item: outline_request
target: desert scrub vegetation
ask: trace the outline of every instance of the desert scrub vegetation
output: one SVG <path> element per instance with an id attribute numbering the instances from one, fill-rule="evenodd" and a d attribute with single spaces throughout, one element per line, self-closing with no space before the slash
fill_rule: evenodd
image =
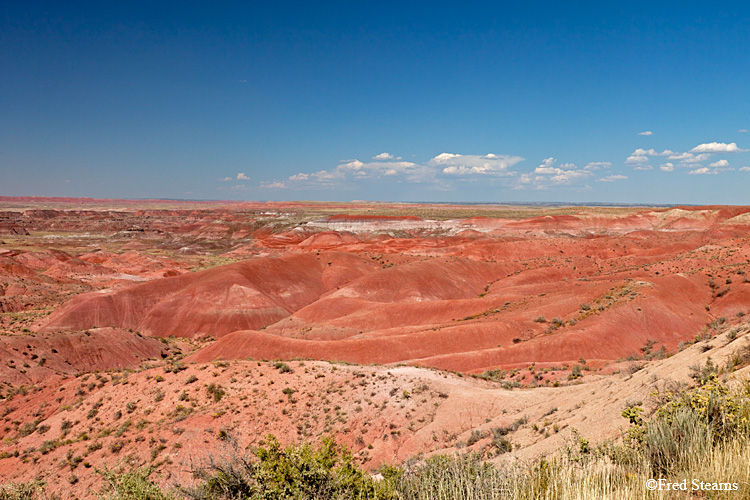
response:
<path id="1" fill-rule="evenodd" d="M 45 483 L 39 480 L 36 480 L 25 483 L 11 483 L 4 485 L 0 485 L 0 500 L 30 500 L 46 498 L 45 491 Z"/>
<path id="2" fill-rule="evenodd" d="M 293 369 L 286 363 L 279 361 L 273 363 L 274 368 L 278 369 L 279 373 L 293 373 Z"/>
<path id="3" fill-rule="evenodd" d="M 628 500 L 686 498 L 684 492 L 648 491 L 647 480 L 663 478 L 671 482 L 687 481 L 688 488 L 700 483 L 709 485 L 709 491 L 692 491 L 696 498 L 731 499 L 750 498 L 750 382 L 731 389 L 719 379 L 715 371 L 707 369 L 694 388 L 657 394 L 657 408 L 647 416 L 639 401 L 627 403 L 622 413 L 629 427 L 620 443 L 605 443 L 595 446 L 574 429 L 561 455 L 532 462 L 490 463 L 479 453 L 434 456 L 424 460 L 411 460 L 399 466 L 384 466 L 370 473 L 357 464 L 350 452 L 329 437 L 317 445 L 307 443 L 283 447 L 272 435 L 248 453 L 237 447 L 229 435 L 226 440 L 231 451 L 225 456 L 214 456 L 194 469 L 196 484 L 167 490 L 158 488 L 149 478 L 149 470 L 108 471 L 103 475 L 110 486 L 109 500 L 161 499 L 166 498 L 196 500 L 221 499 L 345 499 L 400 500 L 497 499 L 532 500 L 605 499 Z M 488 435 L 497 454 L 510 452 L 512 445 L 505 435 L 527 423 L 525 418 L 506 428 L 492 429 Z M 29 497 L 7 496 L 1 498 L 43 498 L 39 484 L 28 485 Z M 26 485 L 12 485 L 17 489 Z"/>
<path id="4" fill-rule="evenodd" d="M 227 392 L 222 388 L 222 386 L 214 383 L 210 383 L 206 388 L 209 397 L 212 397 L 215 402 L 219 402 Z"/>
<path id="5" fill-rule="evenodd" d="M 174 500 L 176 497 L 170 492 L 165 492 L 150 480 L 150 476 L 153 472 L 153 468 L 128 468 L 127 471 L 121 467 L 112 469 L 105 468 L 101 469 L 96 469 L 96 472 L 102 476 L 106 484 L 106 495 L 98 497 L 104 500 Z"/>
<path id="6" fill-rule="evenodd" d="M 389 483 L 376 481 L 354 462 L 352 455 L 343 447 L 330 438 L 324 439 L 318 448 L 308 444 L 283 448 L 273 436 L 269 436 L 267 445 L 256 448 L 250 456 L 239 456 L 236 450 L 227 458 L 212 459 L 194 471 L 195 476 L 202 481 L 197 487 L 187 488 L 177 487 L 179 491 L 188 498 L 196 500 L 221 499 L 335 499 L 396 498 L 387 490 Z"/>

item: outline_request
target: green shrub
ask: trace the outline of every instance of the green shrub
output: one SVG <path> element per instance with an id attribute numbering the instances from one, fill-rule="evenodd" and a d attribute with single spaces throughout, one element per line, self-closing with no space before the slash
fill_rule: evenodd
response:
<path id="1" fill-rule="evenodd" d="M 280 362 L 275 362 L 273 366 L 277 369 L 278 369 L 279 373 L 292 373 L 293 369 L 287 364 L 279 361 Z"/>
<path id="2" fill-rule="evenodd" d="M 674 474 L 697 456 L 706 456 L 714 447 L 721 447 L 732 441 L 750 436 L 750 385 L 733 392 L 725 385 L 718 381 L 714 365 L 708 360 L 706 368 L 697 371 L 696 379 L 702 382 L 702 386 L 676 394 L 668 393 L 665 401 L 648 421 L 644 421 L 637 412 L 622 412 L 634 424 L 629 433 L 631 444 L 641 452 L 655 474 L 664 475 Z"/>
<path id="3" fill-rule="evenodd" d="M 698 415 L 692 410 L 682 406 L 669 419 L 663 418 L 658 418 L 646 426 L 642 444 L 646 457 L 650 463 L 655 474 L 664 475 L 676 472 L 687 463 L 691 456 L 702 454 L 712 447 L 712 433 L 708 425 L 701 421 Z"/>
<path id="4" fill-rule="evenodd" d="M 487 380 L 496 381 L 500 381 L 504 379 L 507 374 L 507 371 L 498 369 L 491 369 L 483 372 L 476 377 L 481 378 Z"/>
<path id="5" fill-rule="evenodd" d="M 156 485 L 150 481 L 149 476 L 154 470 L 150 468 L 135 468 L 124 471 L 120 468 L 110 469 L 106 468 L 96 470 L 105 480 L 107 486 L 108 494 L 106 497 L 99 497 L 108 500 L 170 500 L 174 498 L 171 494 L 166 493 Z"/>
<path id="6" fill-rule="evenodd" d="M 35 480 L 25 483 L 11 483 L 4 485 L 0 485 L 0 500 L 33 500 L 39 497 L 45 491 L 45 483 L 39 480 Z"/>
<path id="7" fill-rule="evenodd" d="M 467 446 L 471 446 L 483 438 L 483 432 L 478 430 L 474 430 L 471 434 L 467 441 Z"/>
<path id="8" fill-rule="evenodd" d="M 215 402 L 219 402 L 226 393 L 224 389 L 220 385 L 212 383 L 207 386 L 207 391 L 210 397 L 211 395 Z"/>
<path id="9" fill-rule="evenodd" d="M 120 452 L 124 446 L 124 442 L 122 440 L 118 440 L 113 442 L 112 442 L 109 447 L 111 453 L 115 454 Z"/>
<path id="10" fill-rule="evenodd" d="M 582 372 L 582 368 L 580 364 L 575 364 L 572 368 L 571 372 L 568 377 L 569 380 L 574 380 L 582 377 L 583 376 Z"/>
<path id="11" fill-rule="evenodd" d="M 500 493 L 508 490 L 507 476 L 502 470 L 482 461 L 478 453 L 452 456 L 440 455 L 429 458 L 422 463 L 406 464 L 401 471 L 394 471 L 386 480 L 392 484 L 402 500 L 439 499 L 460 499 L 487 500 L 501 498 Z"/>
<path id="12" fill-rule="evenodd" d="M 325 438 L 317 449 L 308 444 L 283 448 L 274 436 L 269 436 L 267 446 L 256 448 L 250 456 L 241 457 L 237 456 L 221 460 L 214 459 L 197 471 L 196 475 L 204 481 L 196 488 L 182 488 L 183 493 L 194 499 L 229 499 L 242 498 L 271 500 L 302 499 L 367 499 L 394 498 L 387 488 L 387 484 L 380 485 L 354 463 L 352 456 L 345 448 L 335 443 L 332 438 Z"/>
<path id="13" fill-rule="evenodd" d="M 37 427 L 40 421 L 39 419 L 32 420 L 34 421 L 24 423 L 18 430 L 18 436 L 23 437 L 27 436 L 37 431 Z"/>

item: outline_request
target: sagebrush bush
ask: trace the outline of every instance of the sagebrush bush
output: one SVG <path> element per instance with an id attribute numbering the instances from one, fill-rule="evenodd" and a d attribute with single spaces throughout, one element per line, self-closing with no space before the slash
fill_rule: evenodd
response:
<path id="1" fill-rule="evenodd" d="M 108 492 L 106 496 L 100 497 L 103 500 L 174 500 L 174 495 L 165 492 L 152 482 L 150 479 L 153 469 L 149 468 L 130 468 L 126 470 L 120 468 L 112 469 L 104 468 L 96 470 L 106 480 Z"/>
<path id="2" fill-rule="evenodd" d="M 44 490 L 45 483 L 39 481 L 33 481 L 25 483 L 11 483 L 4 485 L 0 485 L 0 500 L 33 500 L 39 497 Z"/>
<path id="3" fill-rule="evenodd" d="M 629 430 L 630 445 L 636 447 L 656 475 L 667 476 L 685 468 L 687 464 L 697 456 L 707 456 L 714 448 L 726 446 L 729 442 L 750 438 L 750 385 L 744 384 L 740 389 L 733 391 L 718 380 L 717 373 L 709 359 L 705 368 L 694 370 L 700 376 L 694 377 L 701 385 L 694 389 L 664 395 L 665 400 L 648 422 L 644 420 L 635 411 L 641 408 L 630 408 L 622 413 L 635 425 Z"/>
<path id="4" fill-rule="evenodd" d="M 283 448 L 274 436 L 268 436 L 268 445 L 259 447 L 249 456 L 234 455 L 223 459 L 214 458 L 194 472 L 201 481 L 198 487 L 181 489 L 187 496 L 197 500 L 242 498 L 247 499 L 280 500 L 293 499 L 305 500 L 343 499 L 389 499 L 395 497 L 355 463 L 350 453 L 331 438 L 324 438 L 319 448 L 306 444 Z"/>
<path id="5" fill-rule="evenodd" d="M 509 490 L 509 475 L 488 463 L 482 461 L 478 454 L 466 454 L 457 456 L 437 455 L 420 463 L 406 464 L 403 468 L 394 470 L 385 480 L 391 483 L 398 494 L 397 498 L 408 500 L 439 499 L 444 500 L 466 498 L 481 500 L 499 498 L 500 494 Z"/>

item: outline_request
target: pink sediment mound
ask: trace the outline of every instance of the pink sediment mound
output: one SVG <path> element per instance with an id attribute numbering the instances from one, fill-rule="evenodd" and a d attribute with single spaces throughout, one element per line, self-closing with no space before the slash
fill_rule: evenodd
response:
<path id="1" fill-rule="evenodd" d="M 41 331 L 72 330 L 100 326 L 132 328 L 150 335 L 191 337 L 198 336 L 220 336 L 235 330 L 256 329 L 274 323 L 316 300 L 325 292 L 370 271 L 374 265 L 359 257 L 341 253 L 325 253 L 318 256 L 311 254 L 300 254 L 276 258 L 256 259 L 170 278 L 165 278 L 112 291 L 102 291 L 79 295 L 52 315 L 42 326 Z"/>
<path id="2" fill-rule="evenodd" d="M 316 233 L 298 244 L 300 248 L 308 248 L 323 249 L 337 247 L 343 245 L 360 243 L 360 239 L 353 233 L 344 231 L 340 232 L 332 231 L 326 231 L 324 232 Z"/>
<path id="3" fill-rule="evenodd" d="M 46 335 L 17 335 L 0 337 L 0 358 L 3 362 L 0 366 L 0 379 L 14 385 L 38 383 L 53 377 L 91 371 L 127 368 L 136 366 L 145 360 L 161 358 L 166 348 L 160 341 L 120 329 L 102 328 L 81 332 L 69 332 Z"/>
<path id="4" fill-rule="evenodd" d="M 473 372 L 500 367 L 513 368 L 534 362 L 567 364 L 577 362 L 580 358 L 606 360 L 643 355 L 645 346 L 674 351 L 680 342 L 691 339 L 719 317 L 739 317 L 750 308 L 750 280 L 745 278 L 750 249 L 734 230 L 726 231 L 713 226 L 706 230 L 639 230 L 622 235 L 586 238 L 554 237 L 445 239 L 434 247 L 424 240 L 402 239 L 362 243 L 361 249 L 399 248 L 386 254 L 406 259 L 354 280 L 262 331 L 236 332 L 195 355 L 195 359 L 246 357 L 256 358 L 297 357 L 365 363 L 406 363 Z M 422 259 L 420 253 L 442 252 L 443 257 Z M 411 260 L 404 258 L 405 251 L 412 254 Z"/>
<path id="5" fill-rule="evenodd" d="M 440 260 L 404 264 L 397 267 L 387 268 L 354 281 L 341 289 L 331 293 L 328 297 L 355 297 L 374 302 L 403 303 L 476 297 L 487 283 L 497 272 L 496 266 L 488 263 L 465 260 L 444 261 Z"/>
<path id="6" fill-rule="evenodd" d="M 301 338 L 293 338 L 289 328 L 275 325 L 262 332 L 254 331 L 234 332 L 198 352 L 191 359 L 203 362 L 221 358 L 234 359 L 247 357 L 256 359 L 293 358 L 323 359 L 356 363 L 405 363 L 461 371 L 475 372 L 497 367 L 512 368 L 534 362 L 570 363 L 582 358 L 611 360 L 630 355 L 638 355 L 642 347 L 652 341 L 673 350 L 688 332 L 695 332 L 712 319 L 703 306 L 711 295 L 700 280 L 669 276 L 652 282 L 625 281 L 613 290 L 607 283 L 575 285 L 575 289 L 557 292 L 552 296 L 530 302 L 524 292 L 531 292 L 529 285 L 518 285 L 505 297 L 514 299 L 510 307 L 500 305 L 487 311 L 478 311 L 475 305 L 473 315 L 462 317 L 470 308 L 470 301 L 437 301 L 401 306 L 366 303 L 351 303 L 349 308 L 339 306 L 337 317 L 332 308 L 321 307 L 316 315 L 311 309 L 318 309 L 317 302 L 294 315 L 303 322 L 295 324 L 297 332 L 302 325 L 329 325 L 330 337 L 312 330 Z M 348 327 L 350 332 L 357 326 L 365 330 L 335 339 L 335 331 Z M 556 314 L 542 323 L 536 322 L 540 310 Z M 580 303 L 594 302 L 596 310 L 580 309 Z M 553 332 L 545 331 L 550 325 L 558 325 Z M 330 296 L 323 303 L 333 305 Z"/>
<path id="7" fill-rule="evenodd" d="M 401 237 L 342 231 L 315 232 L 307 226 L 280 233 L 258 231 L 251 242 L 235 247 L 227 256 L 263 255 L 246 261 L 142 284 L 80 295 L 53 313 L 45 322 L 41 331 L 109 326 L 132 328 L 154 336 L 209 336 L 221 339 L 193 356 L 202 361 L 218 358 L 310 358 L 366 363 L 406 363 L 473 372 L 500 367 L 516 367 L 535 362 L 569 364 L 583 358 L 604 361 L 644 354 L 646 348 L 673 350 L 717 321 L 738 318 L 749 312 L 750 282 L 745 276 L 750 258 L 744 208 L 720 207 L 713 209 L 673 209 L 609 215 L 589 210 L 573 215 L 542 216 L 523 220 L 472 218 L 422 237 Z M 124 270 L 137 253 L 118 255 L 44 256 L 70 268 L 81 261 Z M 345 215 L 332 220 L 349 220 Z"/>
<path id="8" fill-rule="evenodd" d="M 56 263 L 49 267 L 44 273 L 45 275 L 56 278 L 63 279 L 73 275 L 104 275 L 111 274 L 112 270 L 101 265 L 87 262 L 76 258 L 72 258 L 65 261 Z"/>

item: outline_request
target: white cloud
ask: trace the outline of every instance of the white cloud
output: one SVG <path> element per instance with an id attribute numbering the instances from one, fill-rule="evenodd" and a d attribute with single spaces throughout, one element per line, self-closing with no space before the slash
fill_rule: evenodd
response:
<path id="1" fill-rule="evenodd" d="M 593 171 L 601 169 L 607 169 L 611 167 L 611 162 L 589 162 L 584 168 L 584 170 Z"/>
<path id="2" fill-rule="evenodd" d="M 653 132 L 651 131 L 642 131 L 644 132 L 639 132 L 638 135 L 643 136 L 649 136 L 653 135 Z"/>
<path id="3" fill-rule="evenodd" d="M 486 155 L 464 155 L 448 153 L 442 153 L 428 161 L 428 165 L 441 168 L 442 173 L 450 175 L 471 175 L 476 174 L 483 175 L 506 176 L 515 174 L 508 168 L 524 160 L 522 157 L 516 156 L 488 154 Z"/>
<path id="4" fill-rule="evenodd" d="M 628 177 L 624 175 L 616 174 L 615 175 L 611 175 L 601 178 L 596 181 L 601 182 L 613 182 L 615 181 L 627 179 Z"/>
<path id="5" fill-rule="evenodd" d="M 241 172 L 236 175 L 237 180 L 250 180 L 250 177 L 246 176 L 245 173 Z"/>
<path id="6" fill-rule="evenodd" d="M 672 155 L 675 153 L 670 150 L 665 150 L 660 153 L 655 150 L 656 149 L 651 148 L 646 150 L 640 148 L 635 150 L 634 154 L 646 155 L 651 156 L 667 156 Z"/>
<path id="7" fill-rule="evenodd" d="M 265 182 L 261 184 L 261 187 L 265 188 L 278 189 L 282 189 L 287 188 L 287 185 L 283 182 L 278 181 L 274 182 Z"/>
<path id="8" fill-rule="evenodd" d="M 400 175 L 405 176 L 407 180 L 414 182 L 421 182 L 433 176 L 435 169 L 424 165 L 406 161 L 376 161 L 366 163 L 356 159 L 352 160 L 348 160 L 331 171 L 322 171 L 313 175 L 319 179 L 326 173 L 329 180 L 338 179 L 343 180 L 349 175 L 359 178 L 378 178 L 384 176 L 390 177 Z"/>
<path id="9" fill-rule="evenodd" d="M 231 190 L 239 191 L 243 191 L 247 189 L 247 186 L 243 185 L 235 185 L 230 187 Z"/>
<path id="10" fill-rule="evenodd" d="M 433 181 L 436 187 L 440 187 L 441 181 L 435 177 L 439 172 L 438 165 L 420 164 L 401 160 L 386 152 L 375 157 L 375 161 L 365 162 L 355 159 L 345 160 L 333 169 L 327 170 L 322 170 L 312 173 L 301 172 L 293 175 L 282 181 L 268 182 L 262 183 L 260 187 L 275 188 L 330 188 L 345 187 L 349 181 L 353 182 L 358 180 L 383 178 L 402 179 L 409 182 L 418 183 Z"/>
<path id="11" fill-rule="evenodd" d="M 440 162 L 450 161 L 452 159 L 461 157 L 461 155 L 459 154 L 445 153 L 441 153 L 433 158 L 431 161 Z"/>
<path id="12" fill-rule="evenodd" d="M 689 172 L 687 173 L 691 175 L 712 174 L 717 174 L 718 172 L 707 167 L 703 167 L 696 169 Z"/>
<path id="13" fill-rule="evenodd" d="M 574 181 L 588 176 L 588 172 L 584 171 L 578 171 L 564 170 L 548 179 L 555 184 L 569 184 Z"/>
<path id="14" fill-rule="evenodd" d="M 549 173 L 550 174 L 554 173 L 555 166 L 554 168 L 553 166 L 557 161 L 554 157 L 550 157 L 543 160 L 542 164 L 537 167 L 534 172 L 540 174 L 545 174 Z"/>
<path id="15" fill-rule="evenodd" d="M 299 173 L 288 177 L 287 181 L 279 182 L 263 185 L 261 187 L 269 187 L 282 188 L 298 186 L 315 185 L 322 187 L 332 187 L 342 182 L 345 178 L 345 172 L 338 170 L 329 171 L 322 170 L 314 173 Z"/>
<path id="16" fill-rule="evenodd" d="M 745 151 L 738 147 L 736 143 L 724 143 L 713 142 L 701 144 L 693 148 L 690 152 L 693 153 L 724 153 L 741 152 Z"/>
<path id="17" fill-rule="evenodd" d="M 742 167 L 738 170 L 741 171 L 746 172 L 750 172 L 750 167 L 746 166 L 744 167 Z"/>
<path id="18" fill-rule="evenodd" d="M 569 185 L 593 175 L 590 170 L 579 170 L 575 164 L 571 163 L 565 163 L 555 167 L 557 161 L 554 157 L 550 157 L 543 160 L 541 164 L 535 168 L 532 174 L 523 174 L 520 179 L 520 186 L 533 182 L 537 189 L 546 189 L 551 186 Z"/>
<path id="19" fill-rule="evenodd" d="M 689 152 L 683 153 L 676 153 L 669 156 L 668 159 L 671 160 L 678 161 L 683 164 L 687 164 L 698 163 L 706 160 L 710 157 L 710 153 L 704 153 L 696 155 Z"/>
<path id="20" fill-rule="evenodd" d="M 364 162 L 357 159 L 344 160 L 334 168 L 311 173 L 301 172 L 282 180 L 261 182 L 261 187 L 270 188 L 329 188 L 344 187 L 357 180 L 385 178 L 392 179 L 397 182 L 428 183 L 435 189 L 449 189 L 451 185 L 447 178 L 458 177 L 464 180 L 481 177 L 506 177 L 518 174 L 510 168 L 524 159 L 518 156 L 493 154 L 481 155 L 465 155 L 450 153 L 442 153 L 423 163 L 405 161 L 389 153 L 383 153 L 374 157 L 372 161 Z"/>
<path id="21" fill-rule="evenodd" d="M 219 180 L 223 182 L 228 182 L 233 180 L 233 178 L 231 177 L 226 177 L 219 179 Z"/>
<path id="22" fill-rule="evenodd" d="M 342 170 L 349 170 L 356 171 L 362 169 L 365 165 L 362 161 L 356 160 L 350 160 L 345 163 L 340 164 L 338 168 Z"/>
<path id="23" fill-rule="evenodd" d="M 729 151 L 743 151 L 736 147 L 736 144 L 715 146 L 717 143 L 700 145 L 689 152 L 677 152 L 666 149 L 661 152 L 651 149 L 646 150 L 641 148 L 636 149 L 625 161 L 626 164 L 639 165 L 647 162 L 653 157 L 666 156 L 668 160 L 679 162 L 681 164 L 693 164 L 702 162 L 710 158 L 712 148 L 718 150 L 723 146 Z M 636 169 L 645 169 L 642 167 L 636 166 Z"/>
<path id="24" fill-rule="evenodd" d="M 674 151 L 666 150 L 660 153 L 653 149 L 643 150 L 645 149 L 637 148 L 626 160 L 625 164 L 635 164 L 644 163 L 648 162 L 650 156 L 666 156 L 673 155 Z"/>
<path id="25" fill-rule="evenodd" d="M 686 152 L 677 152 L 666 149 L 661 152 L 651 149 L 637 148 L 624 162 L 633 166 L 635 170 L 653 170 L 652 166 L 648 164 L 652 157 L 661 157 L 666 156 L 668 161 L 659 167 L 662 171 L 671 172 L 677 167 L 688 167 L 693 169 L 688 173 L 695 174 L 717 173 L 704 170 L 702 163 L 709 160 L 713 154 L 742 152 L 746 151 L 738 147 L 736 143 L 721 143 L 714 142 L 700 144 Z M 729 169 L 729 162 L 725 160 L 719 160 L 709 165 L 716 170 Z"/>
<path id="26" fill-rule="evenodd" d="M 741 133 L 746 133 L 750 132 L 750 130 L 746 129 L 739 129 L 738 132 Z"/>
<path id="27" fill-rule="evenodd" d="M 645 163 L 649 161 L 649 158 L 645 156 L 639 155 L 631 155 L 626 159 L 625 163 L 628 164 L 634 164 Z"/>

